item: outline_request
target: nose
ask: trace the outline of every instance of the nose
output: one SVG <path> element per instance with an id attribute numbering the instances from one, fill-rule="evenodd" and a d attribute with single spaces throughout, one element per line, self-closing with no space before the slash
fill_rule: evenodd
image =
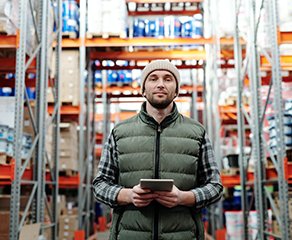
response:
<path id="1" fill-rule="evenodd" d="M 158 78 L 157 83 L 157 87 L 164 87 L 164 82 L 163 78 Z"/>

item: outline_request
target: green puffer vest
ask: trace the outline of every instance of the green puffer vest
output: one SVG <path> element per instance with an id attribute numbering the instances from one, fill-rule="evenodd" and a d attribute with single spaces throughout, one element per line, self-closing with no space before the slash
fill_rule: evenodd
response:
<path id="1" fill-rule="evenodd" d="M 205 132 L 204 128 L 197 122 L 179 114 L 175 104 L 171 114 L 165 118 L 160 125 L 150 116 L 146 112 L 144 103 L 139 114 L 117 125 L 113 130 L 114 137 L 116 142 L 119 165 L 119 184 L 127 188 L 131 188 L 139 183 L 140 178 L 169 178 L 174 179 L 174 183 L 180 190 L 187 191 L 196 188 L 197 184 L 198 159 L 200 155 L 200 148 Z M 195 212 L 194 208 L 182 206 L 178 206 L 173 208 L 166 208 L 156 202 L 152 202 L 148 207 L 138 208 L 133 205 L 121 206 L 114 209 L 110 240 L 132 240 L 136 239 L 143 240 L 185 240 L 204 239 L 204 230 L 200 214 Z"/>

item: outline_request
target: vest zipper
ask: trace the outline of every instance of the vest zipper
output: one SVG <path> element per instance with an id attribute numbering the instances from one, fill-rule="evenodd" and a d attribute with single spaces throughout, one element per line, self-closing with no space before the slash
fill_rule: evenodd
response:
<path id="1" fill-rule="evenodd" d="M 161 127 L 162 126 L 158 125 L 157 130 L 156 144 L 155 161 L 155 173 L 154 178 L 158 179 L 160 178 L 159 173 L 159 169 L 160 153 L 160 141 Z"/>
<path id="2" fill-rule="evenodd" d="M 154 178 L 158 179 L 160 178 L 159 174 L 159 170 L 160 152 L 160 141 L 161 127 L 159 124 L 157 128 L 156 144 L 155 161 L 155 169 Z M 156 201 L 154 204 L 154 225 L 153 240 L 158 240 L 158 227 L 159 211 L 158 204 Z"/>

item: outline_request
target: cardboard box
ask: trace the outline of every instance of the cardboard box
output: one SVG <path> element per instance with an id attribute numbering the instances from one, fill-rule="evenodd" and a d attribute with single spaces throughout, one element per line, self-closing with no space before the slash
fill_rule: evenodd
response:
<path id="1" fill-rule="evenodd" d="M 19 240 L 38 240 L 39 238 L 39 234 L 41 226 L 41 224 L 39 223 L 34 224 L 24 225 L 21 229 L 20 233 Z"/>
<path id="2" fill-rule="evenodd" d="M 0 213 L 0 240 L 5 240 L 9 239 L 9 235 L 10 219 L 10 213 L 9 209 L 4 211 L 1 210 Z M 25 229 L 21 231 L 25 235 L 20 235 L 24 237 L 20 237 L 19 240 L 35 239 L 39 239 L 38 238 L 39 233 L 38 235 L 39 230 L 37 233 L 37 238 L 30 237 L 28 238 L 26 234 L 27 225 L 24 225 Z M 34 230 L 30 228 L 29 232 L 34 232 Z M 22 217 L 23 213 L 20 213 L 20 218 Z M 1 208 L 2 210 L 2 206 L 0 203 Z M 29 235 L 32 236 L 34 235 Z"/>
<path id="3" fill-rule="evenodd" d="M 29 108 L 26 106 L 24 107 L 23 124 L 23 132 L 24 132 L 32 136 L 34 136 L 34 131 L 32 122 L 30 116 L 29 112 Z M 35 109 L 34 108 L 32 105 L 32 113 L 34 114 Z"/>
<path id="4" fill-rule="evenodd" d="M 10 238 L 4 238 L 7 234 L 9 237 L 9 225 L 10 213 L 9 209 L 6 211 L 0 211 L 0 223 L 1 221 L 0 228 L 0 239 L 3 240 L 1 239 L 6 240 Z M 0 202 L 0 206 L 2 206 L 1 204 Z"/>
<path id="5" fill-rule="evenodd" d="M 78 141 L 76 137 L 61 137 L 59 143 L 60 141 L 60 148 L 61 150 L 65 150 L 75 148 L 78 152 L 77 148 L 78 150 Z"/>
<path id="6" fill-rule="evenodd" d="M 7 155 L 4 153 L 0 153 L 0 164 L 7 164 Z"/>
<path id="7" fill-rule="evenodd" d="M 71 201 L 70 203 L 69 201 L 68 206 L 65 210 L 64 215 L 78 215 L 78 208 L 76 207 L 69 206 L 71 205 Z"/>
<path id="8" fill-rule="evenodd" d="M 75 106 L 79 105 L 80 99 L 80 80 L 79 57 L 79 50 L 66 50 L 62 51 L 60 59 L 61 66 L 60 71 L 60 102 L 70 102 Z M 51 77 L 53 78 L 55 74 L 56 69 L 55 68 L 55 52 L 53 52 L 52 61 L 52 66 Z M 54 102 L 53 94 L 51 89 L 49 89 L 47 98 L 49 102 Z"/>
<path id="9" fill-rule="evenodd" d="M 60 157 L 59 162 L 59 169 L 62 170 L 69 170 L 78 171 L 78 162 L 77 158 L 67 157 Z"/>
<path id="10" fill-rule="evenodd" d="M 15 97 L 1 97 L 0 100 L 0 116 L 1 116 L 0 120 L 0 124 L 4 125 L 8 125 L 10 128 L 14 128 L 15 110 Z"/>
<path id="11" fill-rule="evenodd" d="M 77 229 L 78 231 L 78 216 L 76 215 L 64 215 L 60 217 L 59 222 L 59 239 L 74 239 L 74 233 Z"/>
<path id="12" fill-rule="evenodd" d="M 10 211 L 10 206 L 11 196 L 9 195 L 0 195 L 0 211 Z M 29 198 L 29 196 L 20 196 L 20 211 L 24 211 L 25 208 Z"/>
<path id="13" fill-rule="evenodd" d="M 79 50 L 65 50 L 61 52 L 60 61 L 61 70 L 66 69 L 74 69 L 79 70 Z M 52 65 L 51 63 L 52 69 L 51 74 L 51 78 L 54 78 L 56 70 L 55 53 L 56 55 L 55 51 L 53 51 L 52 58 Z"/>
<path id="14" fill-rule="evenodd" d="M 77 138 L 77 123 L 73 123 L 74 122 L 70 123 L 61 123 L 60 126 L 60 133 L 61 137 L 65 137 L 72 138 L 70 137 Z"/>

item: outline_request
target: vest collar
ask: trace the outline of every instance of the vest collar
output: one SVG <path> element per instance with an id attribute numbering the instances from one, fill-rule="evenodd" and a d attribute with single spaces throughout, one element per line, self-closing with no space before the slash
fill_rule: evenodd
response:
<path id="1" fill-rule="evenodd" d="M 139 115 L 140 118 L 143 122 L 152 126 L 155 128 L 159 125 L 155 119 L 147 113 L 146 108 L 146 102 L 144 102 L 141 107 L 141 109 Z M 174 101 L 173 108 L 170 114 L 166 116 L 164 120 L 160 124 L 162 128 L 164 128 L 168 126 L 178 118 L 179 114 L 179 113 L 176 105 Z"/>

